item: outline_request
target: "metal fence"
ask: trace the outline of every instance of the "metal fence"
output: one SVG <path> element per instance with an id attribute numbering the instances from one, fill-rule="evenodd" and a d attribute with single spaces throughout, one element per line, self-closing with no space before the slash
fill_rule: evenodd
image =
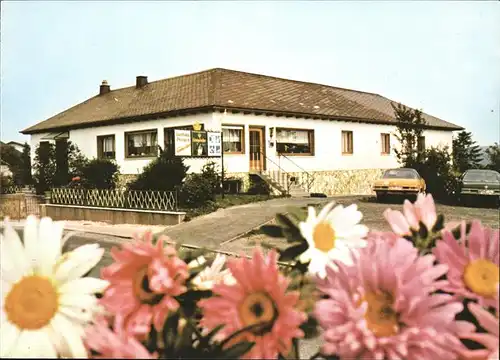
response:
<path id="1" fill-rule="evenodd" d="M 54 204 L 84 206 L 97 207 L 147 210 L 172 211 L 177 210 L 177 193 L 174 191 L 140 191 L 118 190 L 88 189 L 62 188 L 52 188 L 50 198 L 50 203 Z"/>
<path id="2" fill-rule="evenodd" d="M 0 194 L 12 194 L 21 192 L 23 189 L 23 187 L 19 186 L 13 186 L 3 187 L 4 186 L 0 187 Z"/>

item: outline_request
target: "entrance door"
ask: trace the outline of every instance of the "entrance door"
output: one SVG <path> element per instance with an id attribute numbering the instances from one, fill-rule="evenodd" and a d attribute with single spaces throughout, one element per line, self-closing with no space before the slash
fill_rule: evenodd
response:
<path id="1" fill-rule="evenodd" d="M 264 145 L 263 147 L 264 142 L 263 129 L 261 128 L 249 128 L 249 136 L 250 140 L 249 144 L 250 150 L 250 170 L 256 171 L 260 171 L 264 170 Z"/>

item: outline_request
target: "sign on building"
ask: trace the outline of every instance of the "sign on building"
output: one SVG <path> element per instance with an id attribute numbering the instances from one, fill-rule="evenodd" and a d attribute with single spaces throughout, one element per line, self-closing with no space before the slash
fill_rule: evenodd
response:
<path id="1" fill-rule="evenodd" d="M 174 144 L 175 148 L 175 155 L 178 156 L 191 156 L 192 148 L 191 150 L 192 145 L 191 138 L 191 130 L 176 130 L 178 129 L 174 130 L 174 136 L 175 140 Z"/>
<path id="2" fill-rule="evenodd" d="M 207 155 L 217 157 L 222 155 L 221 133 L 219 132 L 207 132 L 207 140 L 208 144 L 207 149 L 208 150 Z"/>
<path id="3" fill-rule="evenodd" d="M 207 156 L 207 132 L 205 131 L 192 131 L 191 134 L 192 147 L 192 151 L 191 155 L 197 157 L 203 157 Z"/>

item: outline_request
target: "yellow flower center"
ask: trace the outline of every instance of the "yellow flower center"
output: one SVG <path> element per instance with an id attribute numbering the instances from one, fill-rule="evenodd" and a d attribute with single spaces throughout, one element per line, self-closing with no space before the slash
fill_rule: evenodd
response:
<path id="1" fill-rule="evenodd" d="M 23 277 L 20 281 L 13 285 L 5 300 L 4 310 L 10 322 L 19 328 L 25 330 L 36 330 L 48 325 L 57 312 L 59 305 L 58 299 L 59 297 L 57 290 L 53 283 L 47 278 L 36 275 Z"/>
<path id="2" fill-rule="evenodd" d="M 260 333 L 269 329 L 277 316 L 277 311 L 271 298 L 265 292 L 257 292 L 249 295 L 243 300 L 239 307 L 239 315 L 244 327 L 254 326 L 262 323 L 263 327 L 255 330 L 254 333 Z"/>
<path id="3" fill-rule="evenodd" d="M 463 277 L 464 282 L 469 289 L 478 295 L 491 298 L 495 296 L 497 286 L 499 282 L 499 267 L 488 259 L 478 259 L 471 262 L 466 266 Z"/>
<path id="4" fill-rule="evenodd" d="M 329 223 L 325 222 L 319 222 L 315 227 L 313 233 L 313 240 L 316 248 L 324 252 L 327 252 L 334 248 L 335 242 L 335 231 Z"/>
<path id="5" fill-rule="evenodd" d="M 140 302 L 148 304 L 154 304 L 159 302 L 163 298 L 163 294 L 159 294 L 152 291 L 149 286 L 149 277 L 147 273 L 149 268 L 146 266 L 140 270 L 136 273 L 133 279 L 133 290 Z"/>
<path id="6" fill-rule="evenodd" d="M 367 327 L 371 330 L 374 335 L 378 337 L 387 337 L 395 335 L 399 332 L 399 326 L 397 313 L 393 309 L 394 298 L 391 293 L 378 291 L 376 292 L 369 292 L 365 294 L 364 298 L 360 300 L 360 303 L 365 301 L 369 304 L 365 315 L 365 319 L 367 323 Z"/>

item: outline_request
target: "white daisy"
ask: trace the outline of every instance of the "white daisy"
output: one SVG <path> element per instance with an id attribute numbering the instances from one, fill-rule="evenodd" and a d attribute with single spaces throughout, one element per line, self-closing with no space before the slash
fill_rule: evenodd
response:
<path id="1" fill-rule="evenodd" d="M 353 204 L 345 208 L 341 205 L 334 207 L 335 202 L 330 202 L 317 215 L 314 207 L 308 207 L 308 216 L 305 222 L 300 222 L 299 226 L 302 236 L 307 240 L 309 247 L 305 252 L 300 255 L 299 260 L 304 263 L 310 261 L 308 269 L 310 273 L 319 275 L 323 279 L 326 275 L 325 265 L 330 265 L 331 260 L 339 260 L 348 264 L 353 262 L 350 250 L 366 246 L 366 240 L 364 240 L 368 232 L 368 228 L 364 225 L 358 224 L 362 218 L 362 213 L 357 210 L 357 205 Z"/>
<path id="2" fill-rule="evenodd" d="M 217 254 L 212 264 L 204 269 L 192 280 L 192 284 L 198 289 L 203 290 L 211 290 L 214 284 L 220 282 L 230 285 L 236 282 L 231 273 L 229 269 L 222 270 L 226 261 L 226 256 L 221 254 Z M 202 255 L 188 264 L 189 267 L 194 267 L 203 265 L 206 261 L 206 260 Z"/>
<path id="3" fill-rule="evenodd" d="M 94 294 L 103 291 L 109 283 L 97 278 L 81 277 L 91 270 L 100 260 L 105 250 L 96 245 L 85 245 L 61 256 L 62 239 L 64 223 L 54 222 L 49 218 L 44 218 L 39 221 L 33 216 L 29 216 L 26 220 L 23 234 L 24 244 L 6 218 L 3 234 L 0 234 L 1 262 L 0 357 L 51 357 L 72 357 L 83 358 L 88 356 L 83 342 L 84 326 L 91 321 L 99 308 Z"/>

